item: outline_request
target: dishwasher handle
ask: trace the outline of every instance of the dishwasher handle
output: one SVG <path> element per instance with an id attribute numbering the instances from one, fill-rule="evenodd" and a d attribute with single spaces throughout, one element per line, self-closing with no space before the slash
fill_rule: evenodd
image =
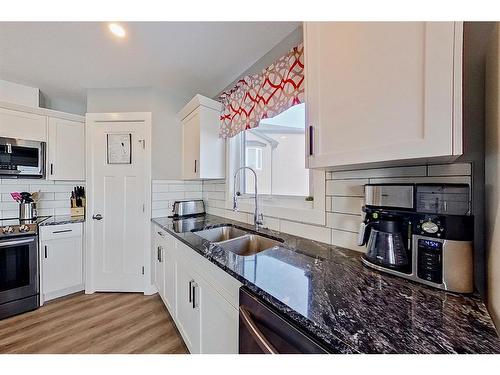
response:
<path id="1" fill-rule="evenodd" d="M 271 344 L 257 326 L 253 320 L 249 312 L 244 306 L 239 306 L 239 315 L 241 318 L 243 323 L 247 328 L 261 350 L 266 354 L 279 354 L 275 347 Z"/>

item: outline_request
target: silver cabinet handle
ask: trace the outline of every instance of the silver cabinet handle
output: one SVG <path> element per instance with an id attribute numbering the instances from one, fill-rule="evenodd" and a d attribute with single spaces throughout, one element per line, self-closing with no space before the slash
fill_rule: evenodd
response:
<path id="1" fill-rule="evenodd" d="M 97 215 L 93 215 L 92 218 L 95 220 L 102 220 L 103 218 L 104 217 L 100 214 L 95 214 Z"/>
<path id="2" fill-rule="evenodd" d="M 266 354 L 278 354 L 278 352 L 274 346 L 270 343 L 260 330 L 252 319 L 250 314 L 245 307 L 241 306 L 239 308 L 239 315 L 241 320 L 248 330 L 262 351 Z"/>
<path id="3" fill-rule="evenodd" d="M 53 174 L 54 168 L 53 167 L 53 163 L 51 163 L 50 166 L 50 174 L 53 175 L 54 173 Z"/>
<path id="4" fill-rule="evenodd" d="M 47 246 L 45 244 L 44 249 L 44 257 L 47 258 L 48 258 L 47 250 Z"/>
<path id="5" fill-rule="evenodd" d="M 194 163 L 194 172 L 196 175 L 197 171 L 197 161 L 195 158 Z"/>
<path id="6" fill-rule="evenodd" d="M 158 231 L 157 233 L 162 237 L 164 237 L 164 234 L 162 232 Z"/>

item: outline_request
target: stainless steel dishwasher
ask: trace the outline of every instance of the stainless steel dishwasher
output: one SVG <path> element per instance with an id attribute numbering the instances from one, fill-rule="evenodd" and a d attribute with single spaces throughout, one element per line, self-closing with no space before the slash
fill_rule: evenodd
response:
<path id="1" fill-rule="evenodd" d="M 329 352 L 318 343 L 284 319 L 276 312 L 259 300 L 251 291 L 244 287 L 240 288 L 239 325 L 239 354 L 296 354 L 300 353 L 319 354 L 325 354 Z"/>

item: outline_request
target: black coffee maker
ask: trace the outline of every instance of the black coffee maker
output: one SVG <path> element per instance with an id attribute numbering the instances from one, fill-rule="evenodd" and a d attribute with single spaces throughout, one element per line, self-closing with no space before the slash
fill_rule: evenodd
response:
<path id="1" fill-rule="evenodd" d="M 360 226 L 358 242 L 360 246 L 366 245 L 366 252 L 362 257 L 363 264 L 375 270 L 395 275 L 437 288 L 463 293 L 473 292 L 473 217 L 471 213 L 469 184 L 366 184 L 365 191 L 364 219 Z"/>

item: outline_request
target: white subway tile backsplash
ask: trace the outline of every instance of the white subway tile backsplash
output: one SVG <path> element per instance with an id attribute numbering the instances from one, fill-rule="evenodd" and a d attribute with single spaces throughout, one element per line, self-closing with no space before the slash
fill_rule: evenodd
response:
<path id="1" fill-rule="evenodd" d="M 25 191 L 32 192 L 40 192 L 39 201 L 37 205 L 38 216 L 48 216 L 56 214 L 70 214 L 70 196 L 74 186 L 85 186 L 85 181 L 55 181 L 35 179 L 0 179 L 0 217 L 5 218 L 16 218 L 19 214 L 18 204 L 12 200 L 10 193 L 15 191 L 20 192 Z"/>
<path id="2" fill-rule="evenodd" d="M 364 197 L 364 185 L 368 183 L 369 179 L 353 179 L 351 180 L 327 180 L 326 185 L 326 195 L 347 196 Z"/>
<path id="3" fill-rule="evenodd" d="M 2 179 L 2 185 L 0 185 L 0 193 L 5 194 L 9 194 L 9 196 L 11 192 L 20 192 L 27 191 L 30 189 L 29 185 L 21 184 L 4 184 Z M 6 180 L 9 181 L 11 180 Z"/>
<path id="4" fill-rule="evenodd" d="M 294 235 L 326 243 L 330 243 L 331 229 L 329 228 L 294 222 L 286 220 L 280 220 L 280 231 Z"/>
<path id="5" fill-rule="evenodd" d="M 179 197 L 182 195 L 184 194 L 179 194 L 179 192 L 153 192 L 152 195 L 152 199 L 153 201 L 164 200 L 169 200 L 181 198 Z"/>
<path id="6" fill-rule="evenodd" d="M 359 215 L 361 214 L 363 205 L 364 199 L 359 197 L 332 197 L 332 212 L 337 213 L 343 213 Z"/>
<path id="7" fill-rule="evenodd" d="M 161 180 L 153 180 L 152 185 L 152 209 L 151 213 L 152 217 L 159 217 L 171 215 L 172 211 L 172 207 L 175 200 L 190 199 L 202 199 L 202 182 L 200 181 Z"/>
<path id="8" fill-rule="evenodd" d="M 339 230 L 332 229 L 332 244 L 336 246 L 342 247 L 354 250 L 361 252 L 366 252 L 366 248 L 362 246 L 358 246 L 357 243 L 358 237 L 357 233 L 348 232 Z"/>
<path id="9" fill-rule="evenodd" d="M 327 213 L 327 226 L 334 229 L 353 232 L 357 232 L 359 228 L 360 224 L 362 220 L 362 215 L 354 215 L 334 213 Z"/>

